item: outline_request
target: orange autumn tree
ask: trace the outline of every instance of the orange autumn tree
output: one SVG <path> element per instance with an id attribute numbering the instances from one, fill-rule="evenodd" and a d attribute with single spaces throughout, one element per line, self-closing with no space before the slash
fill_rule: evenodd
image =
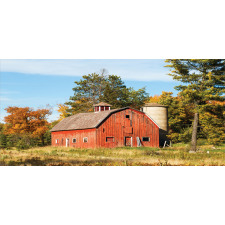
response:
<path id="1" fill-rule="evenodd" d="M 47 116 L 51 114 L 51 113 L 50 109 L 41 109 L 35 110 L 29 107 L 9 107 L 5 109 L 6 111 L 9 115 L 4 118 L 5 124 L 6 122 L 5 129 L 5 133 L 8 134 L 16 134 L 23 135 L 28 134 L 34 137 L 38 137 L 41 141 L 44 146 L 44 135 L 48 129 L 49 124 L 47 120 Z"/>

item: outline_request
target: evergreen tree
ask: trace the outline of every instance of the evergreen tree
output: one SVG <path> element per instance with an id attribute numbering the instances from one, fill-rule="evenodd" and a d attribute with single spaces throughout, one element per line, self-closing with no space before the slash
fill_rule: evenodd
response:
<path id="1" fill-rule="evenodd" d="M 93 104 L 95 104 L 102 98 L 103 94 L 106 84 L 107 77 L 103 74 L 100 75 L 95 73 L 91 73 L 93 74 L 84 75 L 80 81 L 75 81 L 76 86 L 72 89 L 74 91 L 74 95 L 70 97 L 70 101 L 66 102 L 65 104 L 70 107 L 70 108 L 66 110 L 68 113 L 73 114 L 81 112 L 93 111 Z"/>
<path id="2" fill-rule="evenodd" d="M 100 101 L 102 101 L 106 102 L 110 104 L 115 108 L 119 108 L 124 107 L 127 105 L 128 94 L 127 89 L 124 83 L 120 77 L 115 75 L 109 75 L 106 81 L 106 85 L 104 89 L 103 95 L 104 96 L 100 97 Z"/>
<path id="3" fill-rule="evenodd" d="M 109 75 L 105 76 L 104 73 L 100 74 L 94 74 L 84 75 L 80 81 L 75 81 L 76 87 L 72 89 L 74 90 L 74 95 L 70 97 L 70 101 L 69 101 L 64 104 L 70 107 L 68 108 L 64 107 L 66 110 L 67 116 L 73 114 L 83 112 L 89 112 L 93 111 L 93 105 L 99 102 L 103 101 L 112 105 L 112 108 L 119 108 L 129 106 L 139 109 L 144 103 L 148 97 L 145 88 L 140 89 L 136 91 L 132 88 L 127 88 L 126 86 L 120 77 L 115 75 Z"/>
<path id="4" fill-rule="evenodd" d="M 199 121 L 199 114 L 203 112 L 212 108 L 208 102 L 211 100 L 224 101 L 225 79 L 225 60 L 221 59 L 169 59 L 165 61 L 168 63 L 167 67 L 173 68 L 169 74 L 174 79 L 182 82 L 182 85 L 176 86 L 175 89 L 179 91 L 181 96 L 183 96 L 184 102 L 187 104 L 193 105 L 194 109 L 194 115 L 192 135 L 191 148 L 192 151 L 196 151 L 197 147 L 197 133 Z"/>

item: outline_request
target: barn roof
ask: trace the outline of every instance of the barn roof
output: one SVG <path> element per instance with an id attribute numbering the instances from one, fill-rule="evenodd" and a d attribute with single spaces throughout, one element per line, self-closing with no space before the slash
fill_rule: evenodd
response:
<path id="1" fill-rule="evenodd" d="M 79 113 L 69 117 L 65 118 L 52 128 L 51 131 L 70 130 L 81 129 L 85 129 L 94 128 L 98 126 L 101 122 L 111 114 L 114 112 L 122 110 L 120 109 L 112 109 L 114 110 L 110 110 L 98 112 L 96 113 L 92 112 L 88 113 Z"/>
<path id="2" fill-rule="evenodd" d="M 128 109 L 131 107 L 126 107 L 124 108 L 116 109 L 98 112 L 83 113 L 79 113 L 65 118 L 52 128 L 51 131 L 57 131 L 76 130 L 89 129 L 98 127 L 107 117 L 116 112 L 122 111 L 123 110 Z M 153 118 L 151 118 L 147 115 L 151 120 Z M 143 112 L 142 112 L 142 113 L 146 114 Z M 153 122 L 155 122 L 154 119 Z M 138 111 L 140 110 L 135 110 Z"/>

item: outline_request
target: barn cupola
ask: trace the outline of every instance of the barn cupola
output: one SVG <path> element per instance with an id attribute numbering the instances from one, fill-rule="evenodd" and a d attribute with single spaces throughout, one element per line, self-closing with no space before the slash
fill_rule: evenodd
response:
<path id="1" fill-rule="evenodd" d="M 103 102 L 101 102 L 99 103 L 94 105 L 94 112 L 98 112 L 111 110 L 110 109 L 111 105 L 107 103 Z"/>

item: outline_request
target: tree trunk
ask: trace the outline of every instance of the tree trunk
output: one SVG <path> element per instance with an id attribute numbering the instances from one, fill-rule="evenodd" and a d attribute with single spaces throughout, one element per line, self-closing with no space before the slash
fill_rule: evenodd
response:
<path id="1" fill-rule="evenodd" d="M 197 148 L 197 130 L 198 126 L 199 114 L 196 112 L 194 115 L 193 127 L 192 134 L 191 148 L 191 152 L 192 151 L 196 152 Z"/>

